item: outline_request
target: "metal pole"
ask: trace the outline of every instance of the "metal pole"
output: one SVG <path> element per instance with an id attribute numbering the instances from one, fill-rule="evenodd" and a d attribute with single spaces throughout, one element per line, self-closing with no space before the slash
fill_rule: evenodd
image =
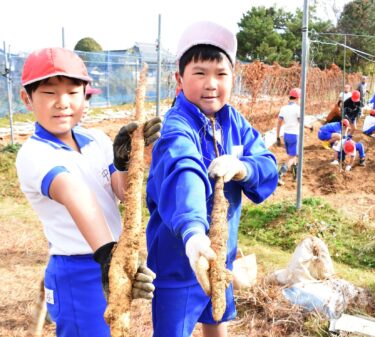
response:
<path id="1" fill-rule="evenodd" d="M 158 17 L 158 29 L 157 50 L 157 71 L 156 86 L 157 84 L 156 91 L 156 115 L 159 116 L 160 114 L 160 101 L 161 73 L 161 14 L 159 14 Z"/>
<path id="2" fill-rule="evenodd" d="M 9 113 L 10 132 L 11 138 L 11 143 L 13 146 L 14 142 L 13 123 L 12 97 L 12 88 L 11 75 L 11 71 L 8 52 L 6 50 L 6 44 L 4 40 L 3 45 L 4 51 L 5 69 L 5 73 L 7 84 L 8 105 Z"/>
<path id="3" fill-rule="evenodd" d="M 107 81 L 106 86 L 106 90 L 107 106 L 109 106 L 111 105 L 110 100 L 110 76 L 110 58 L 109 49 L 106 54 L 106 60 L 107 62 L 106 67 L 107 65 L 106 77 Z"/>
<path id="4" fill-rule="evenodd" d="M 308 0 L 304 0 L 303 24 L 302 29 L 302 58 L 301 81 L 301 87 L 300 126 L 299 138 L 298 149 L 298 159 L 297 182 L 297 195 L 296 208 L 299 209 L 301 208 L 302 200 L 302 186 L 303 158 L 304 136 L 304 121 L 305 109 L 306 87 L 307 69 L 308 51 L 309 47 L 308 36 L 308 11 L 309 9 L 308 4 Z"/>
<path id="5" fill-rule="evenodd" d="M 346 65 L 346 46 L 347 42 L 346 37 L 347 37 L 345 33 L 344 38 L 344 47 L 343 66 L 343 93 L 341 109 L 341 122 L 342 124 L 342 122 L 344 118 L 344 101 L 345 101 L 344 97 L 345 77 L 346 71 L 345 73 Z M 341 162 L 342 162 L 341 158 L 343 151 L 343 143 L 344 142 L 340 141 L 340 149 L 339 160 L 340 166 L 339 164 L 339 169 L 340 173 L 342 171 L 342 167 Z M 343 125 L 341 124 L 341 141 L 343 138 Z"/>
<path id="6" fill-rule="evenodd" d="M 62 48 L 65 48 L 65 38 L 64 27 L 62 27 Z"/>

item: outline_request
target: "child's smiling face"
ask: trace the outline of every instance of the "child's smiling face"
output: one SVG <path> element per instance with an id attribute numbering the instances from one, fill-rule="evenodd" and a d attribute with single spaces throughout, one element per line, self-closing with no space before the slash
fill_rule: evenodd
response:
<path id="1" fill-rule="evenodd" d="M 200 109 L 204 114 L 209 115 L 213 114 L 220 110 L 229 100 L 233 84 L 233 76 L 232 65 L 226 56 L 224 56 L 221 61 L 192 61 L 186 65 L 184 72 L 183 77 L 179 76 L 179 83 L 183 91 L 186 98 Z"/>
<path id="2" fill-rule="evenodd" d="M 37 121 L 48 131 L 54 135 L 59 139 L 70 133 L 71 129 L 80 121 L 84 107 L 84 86 L 75 84 L 73 80 L 65 77 L 52 77 L 47 81 L 41 84 L 32 94 L 31 102 L 25 91 L 22 91 L 21 95 L 25 103 L 34 113 Z"/>

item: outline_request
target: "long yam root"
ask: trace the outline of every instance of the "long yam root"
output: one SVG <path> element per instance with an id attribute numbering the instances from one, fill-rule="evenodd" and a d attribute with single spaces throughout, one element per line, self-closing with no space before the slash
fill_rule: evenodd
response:
<path id="1" fill-rule="evenodd" d="M 137 88 L 136 101 L 136 118 L 139 124 L 138 128 L 133 133 L 126 189 L 125 194 L 125 208 L 124 227 L 120 238 L 114 251 L 109 272 L 109 293 L 108 306 L 105 314 L 105 318 L 110 327 L 112 337 L 125 337 L 130 336 L 130 311 L 132 299 L 132 287 L 139 263 L 139 256 L 140 234 L 142 226 L 142 187 L 145 167 L 144 162 L 144 151 L 145 145 L 143 131 L 145 118 L 144 113 L 144 101 L 146 86 L 147 65 L 145 63 L 140 76 L 139 88 Z"/>
<path id="2" fill-rule="evenodd" d="M 217 256 L 216 260 L 210 261 L 210 268 L 209 272 L 211 288 L 211 298 L 213 309 L 213 317 L 215 321 L 220 321 L 226 309 L 226 296 L 225 291 L 229 284 L 228 281 L 230 279 L 226 265 L 228 230 L 227 217 L 228 207 L 228 202 L 224 194 L 224 177 L 217 177 L 215 183 L 213 205 L 211 215 L 211 221 L 209 235 L 211 242 L 211 246 Z M 215 132 L 215 119 L 211 118 L 215 150 L 217 158 L 219 154 Z"/>
<path id="3" fill-rule="evenodd" d="M 215 321 L 220 321 L 226 309 L 226 293 L 228 274 L 226 267 L 228 231 L 227 217 L 228 203 L 224 195 L 224 179 L 221 177 L 216 179 L 214 193 L 213 209 L 211 215 L 211 222 L 209 235 L 211 242 L 211 246 L 218 258 L 210 262 L 210 268 L 211 298 L 213 309 L 213 317 Z"/>
<path id="4" fill-rule="evenodd" d="M 43 328 L 47 314 L 47 309 L 45 297 L 44 280 L 44 276 L 41 280 L 39 285 L 40 285 L 39 289 L 37 302 L 35 306 L 32 321 L 27 334 L 28 337 L 41 337 L 43 333 Z"/>

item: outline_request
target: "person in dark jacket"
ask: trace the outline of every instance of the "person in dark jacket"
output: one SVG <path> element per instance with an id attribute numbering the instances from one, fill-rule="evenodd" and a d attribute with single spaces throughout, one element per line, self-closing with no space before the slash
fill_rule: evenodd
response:
<path id="1" fill-rule="evenodd" d="M 360 100 L 360 92 L 357 90 L 353 90 L 351 98 L 348 98 L 344 103 L 344 114 L 345 118 L 349 120 L 350 126 L 349 135 L 353 135 L 353 134 L 357 128 L 357 126 L 356 122 L 361 113 Z"/>

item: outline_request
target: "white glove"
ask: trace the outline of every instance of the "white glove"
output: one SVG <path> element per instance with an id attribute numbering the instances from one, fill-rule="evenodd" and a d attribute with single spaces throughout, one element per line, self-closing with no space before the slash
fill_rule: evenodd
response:
<path id="1" fill-rule="evenodd" d="M 351 165 L 347 165 L 345 169 L 346 172 L 347 170 L 347 172 L 351 170 Z"/>
<path id="2" fill-rule="evenodd" d="M 198 281 L 207 295 L 210 295 L 211 290 L 210 287 L 209 276 L 208 272 L 209 268 L 209 260 L 213 260 L 216 259 L 216 255 L 210 246 L 211 242 L 209 238 L 204 234 L 196 234 L 191 236 L 186 243 L 185 248 L 186 254 L 189 259 L 190 265 L 194 272 L 196 276 Z"/>
<path id="3" fill-rule="evenodd" d="M 243 180 L 247 176 L 247 171 L 246 167 L 243 162 L 236 157 L 232 155 L 223 155 L 213 160 L 208 168 L 209 177 L 213 178 L 220 177 L 224 177 L 224 182 L 227 182 L 233 179 L 237 181 Z"/>

